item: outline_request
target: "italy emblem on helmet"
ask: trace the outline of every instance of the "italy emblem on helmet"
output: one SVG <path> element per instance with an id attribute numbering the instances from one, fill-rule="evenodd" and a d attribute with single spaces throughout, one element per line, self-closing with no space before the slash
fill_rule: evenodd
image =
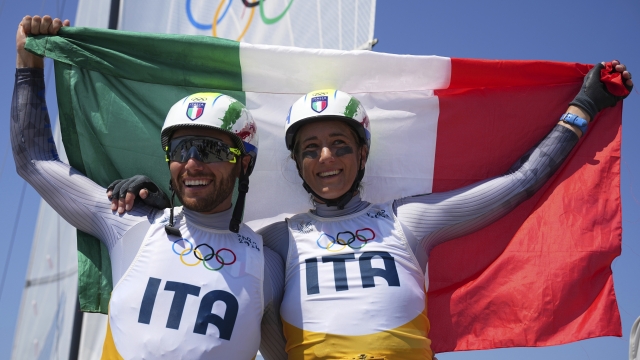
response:
<path id="1" fill-rule="evenodd" d="M 188 127 L 212 128 L 228 133 L 237 147 L 245 154 L 252 156 L 254 163 L 258 150 L 258 137 L 256 124 L 251 114 L 242 103 L 230 96 L 218 93 L 207 93 L 203 92 L 190 95 L 177 102 L 172 106 L 167 115 L 161 131 L 161 142 L 165 152 L 173 132 L 179 128 Z"/>

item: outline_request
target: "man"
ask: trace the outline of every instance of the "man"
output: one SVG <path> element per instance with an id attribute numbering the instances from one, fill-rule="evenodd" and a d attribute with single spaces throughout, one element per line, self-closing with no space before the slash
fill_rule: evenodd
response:
<path id="1" fill-rule="evenodd" d="M 280 257 L 262 245 L 262 238 L 240 222 L 248 182 L 258 151 L 256 127 L 251 114 L 237 101 L 229 96 L 213 93 L 197 93 L 181 99 L 169 111 L 162 130 L 161 139 L 169 166 L 172 189 L 183 204 L 182 208 L 158 211 L 143 205 L 123 216 L 111 210 L 111 203 L 103 196 L 106 190 L 58 159 L 44 98 L 43 59 L 24 50 L 27 35 L 55 35 L 62 26 L 69 26 L 69 20 L 25 16 L 19 26 L 16 37 L 17 67 L 11 114 L 11 140 L 17 170 L 65 220 L 79 229 L 100 239 L 109 251 L 113 266 L 114 287 L 109 308 L 109 324 L 103 350 L 103 358 L 205 358 L 252 359 L 260 346 L 265 358 L 285 358 L 280 334 L 278 309 L 283 287 L 283 263 Z M 232 192 L 237 179 L 240 184 L 240 196 L 232 210 Z M 150 197 L 160 204 L 159 192 Z"/>

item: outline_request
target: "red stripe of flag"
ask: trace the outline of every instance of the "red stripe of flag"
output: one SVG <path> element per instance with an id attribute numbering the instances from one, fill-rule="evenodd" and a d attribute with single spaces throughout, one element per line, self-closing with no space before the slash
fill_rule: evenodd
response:
<path id="1" fill-rule="evenodd" d="M 621 109 L 620 105 L 602 112 L 560 170 L 541 190 L 505 217 L 481 231 L 436 247 L 432 252 L 429 269 L 430 282 L 428 311 L 432 326 L 430 334 L 435 352 L 520 346 L 540 346 L 560 344 L 599 336 L 621 336 L 621 324 L 612 283 L 611 263 L 621 252 L 621 211 L 619 187 Z M 497 61 L 453 59 L 450 89 L 436 91 L 440 104 L 433 188 L 434 192 L 446 191 L 503 173 L 523 154 L 547 134 L 577 92 L 590 65 L 539 61 Z"/>

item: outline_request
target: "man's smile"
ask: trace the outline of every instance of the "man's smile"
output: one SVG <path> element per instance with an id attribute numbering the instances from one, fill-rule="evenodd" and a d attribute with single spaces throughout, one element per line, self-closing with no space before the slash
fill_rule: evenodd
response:
<path id="1" fill-rule="evenodd" d="M 200 179 L 189 179 L 183 181 L 184 185 L 188 187 L 199 186 L 205 186 L 212 182 L 210 181 L 212 180 Z"/>

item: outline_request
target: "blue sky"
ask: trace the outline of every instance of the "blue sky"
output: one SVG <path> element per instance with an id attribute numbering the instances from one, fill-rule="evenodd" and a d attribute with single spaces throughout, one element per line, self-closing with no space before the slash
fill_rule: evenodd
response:
<path id="1" fill-rule="evenodd" d="M 375 37 L 380 40 L 374 51 L 403 54 L 426 55 L 490 59 L 537 59 L 589 63 L 619 59 L 640 76 L 640 50 L 637 43 L 640 30 L 640 2 L 629 0 L 611 0 L 606 3 L 590 0 L 572 1 L 542 0 L 526 2 L 512 1 L 478 1 L 378 0 L 376 14 Z M 0 187 L 4 201 L 0 211 L 4 233 L 1 242 L 4 250 L 0 255 L 0 276 L 9 258 L 8 269 L 0 304 L 0 355 L 10 353 L 31 244 L 40 198 L 31 187 L 27 185 L 12 252 L 8 250 L 24 182 L 16 174 L 9 147 L 8 121 L 15 63 L 15 30 L 24 14 L 59 14 L 64 18 L 74 19 L 77 0 L 34 0 L 12 1 L 0 0 L 0 24 L 5 34 L 0 40 L 5 55 L 0 59 L 0 71 L 3 82 L 0 87 L 0 110 L 6 119 L 0 129 Z M 635 89 L 625 102 L 623 115 L 622 164 L 623 240 L 622 255 L 613 262 L 614 283 L 623 324 L 623 338 L 610 337 L 587 340 L 565 345 L 542 348 L 520 348 L 441 354 L 439 360 L 468 359 L 623 359 L 628 357 L 628 344 L 630 328 L 636 317 L 640 316 L 640 288 L 637 281 L 640 269 L 640 142 L 634 138 L 640 134 L 640 92 Z M 54 88 L 50 86 L 47 94 L 50 111 L 56 113 Z M 47 80 L 53 85 L 53 74 L 46 70 Z"/>

